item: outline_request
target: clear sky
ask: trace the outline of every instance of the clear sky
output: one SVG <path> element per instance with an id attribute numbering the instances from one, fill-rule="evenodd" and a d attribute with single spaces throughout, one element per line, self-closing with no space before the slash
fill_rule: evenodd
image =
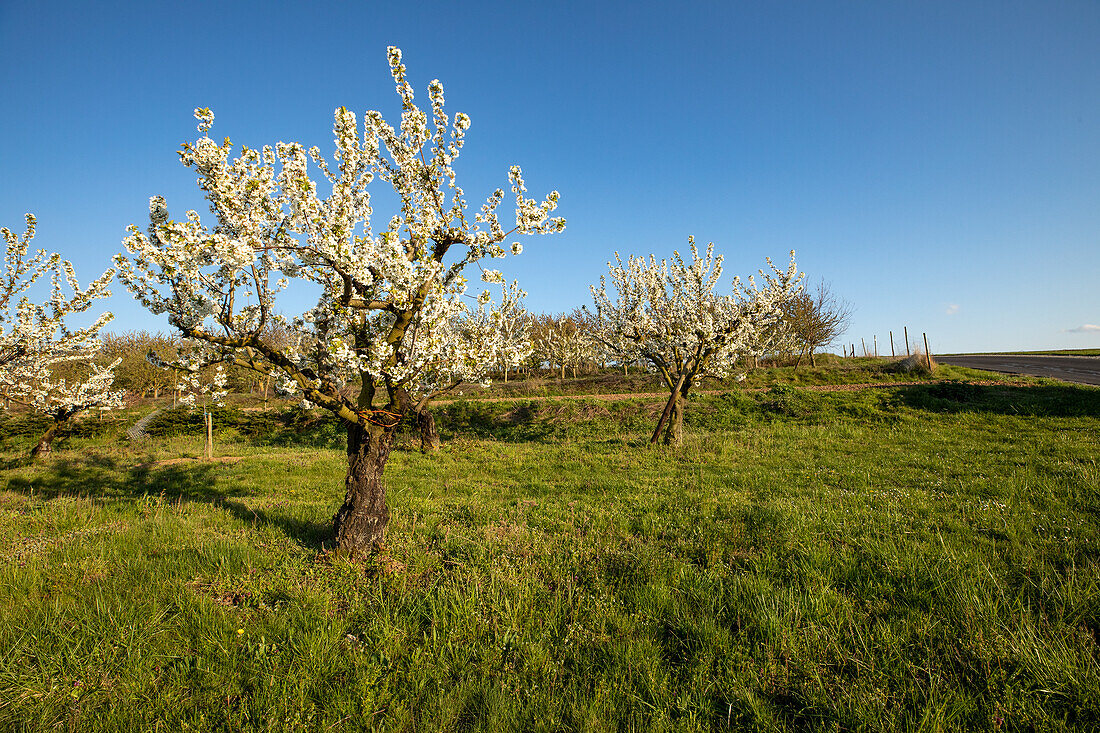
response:
<path id="1" fill-rule="evenodd" d="M 847 340 L 886 343 L 887 331 L 927 332 L 934 351 L 1100 346 L 1100 2 L 957 2 L 479 2 L 19 2 L 0 0 L 0 224 L 19 230 L 26 210 L 39 216 L 38 244 L 73 259 L 84 281 L 107 268 L 130 222 L 146 226 L 148 196 L 165 194 L 172 212 L 204 208 L 191 173 L 177 162 L 178 143 L 196 138 L 192 108 L 208 105 L 218 117 L 211 134 L 254 146 L 295 139 L 330 151 L 333 108 L 378 109 L 394 120 L 399 108 L 385 60 L 386 45 L 400 45 L 421 101 L 432 77 L 444 81 L 449 112 L 466 111 L 473 121 L 457 172 L 472 204 L 506 181 L 509 164 L 520 163 L 533 195 L 559 189 L 565 234 L 525 240 L 524 255 L 501 261 L 507 275 L 520 278 L 533 310 L 563 311 L 590 301 L 588 286 L 602 274 L 613 252 L 668 254 L 693 234 L 727 256 L 727 274 L 754 272 L 768 255 L 781 262 L 792 247 L 810 281 L 824 278 L 857 309 Z M 115 286 L 113 329 L 168 330 Z"/>

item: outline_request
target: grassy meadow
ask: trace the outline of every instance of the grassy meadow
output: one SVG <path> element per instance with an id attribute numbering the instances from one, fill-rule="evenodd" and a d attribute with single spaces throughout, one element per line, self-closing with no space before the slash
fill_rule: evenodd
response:
<path id="1" fill-rule="evenodd" d="M 0 731 L 659 730 L 1096 730 L 1100 718 L 1100 389 L 1036 380 L 967 384 L 981 373 L 943 368 L 956 381 L 829 393 L 788 386 L 694 397 L 687 408 L 683 449 L 645 445 L 661 404 L 653 399 L 488 402 L 458 401 L 435 408 L 445 445 L 436 456 L 421 456 L 410 431 L 386 469 L 392 519 L 384 551 L 364 564 L 335 559 L 326 551 L 346 465 L 337 424 L 295 412 L 223 412 L 215 452 L 231 461 L 175 460 L 200 455 L 199 419 L 168 412 L 139 443 L 121 437 L 140 411 L 87 422 L 41 466 L 25 463 L 34 428 L 10 416 L 0 427 Z"/>

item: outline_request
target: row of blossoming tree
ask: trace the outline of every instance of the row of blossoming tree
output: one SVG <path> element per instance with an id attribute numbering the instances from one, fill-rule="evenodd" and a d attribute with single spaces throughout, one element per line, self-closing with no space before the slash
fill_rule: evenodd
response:
<path id="1" fill-rule="evenodd" d="M 182 146 L 180 161 L 194 171 L 216 221 L 211 227 L 194 210 L 173 218 L 163 197 L 152 197 L 148 228 L 131 227 L 115 263 L 119 279 L 150 312 L 163 315 L 189 349 L 187 363 L 170 365 L 189 373 L 225 366 L 247 369 L 339 417 L 347 429 L 347 466 L 344 502 L 333 519 L 338 550 L 351 555 L 371 551 L 382 541 L 388 519 L 383 474 L 399 423 L 410 413 L 430 432 L 429 402 L 463 382 L 484 382 L 491 370 L 517 364 L 527 357 L 514 335 L 522 325 L 520 288 L 481 262 L 522 252 L 519 236 L 561 232 L 566 221 L 553 215 L 560 197 L 555 190 L 541 200 L 529 198 L 519 166 L 508 172 L 516 217 L 506 230 L 497 213 L 506 193 L 497 188 L 472 215 L 454 168 L 471 121 L 466 114 L 447 115 L 440 81 L 428 86 L 429 110 L 418 107 L 398 48 L 388 48 L 388 61 L 402 106 L 400 122 L 392 127 L 379 112 L 369 111 L 360 118 L 342 106 L 334 114 L 335 153 L 329 161 L 317 148 L 289 142 L 259 149 L 242 147 L 235 158 L 228 138 L 218 143 L 207 134 L 215 119 L 209 109 L 196 109 L 200 139 Z M 658 429 L 671 444 L 680 442 L 684 398 L 702 376 L 731 374 L 742 357 L 772 348 L 784 299 L 800 287 L 795 265 L 765 273 L 762 283 L 735 281 L 729 296 L 717 293 L 722 261 L 710 245 L 702 255 L 690 239 L 690 259 L 618 258 L 593 292 L 596 310 L 578 314 L 601 358 L 623 364 L 645 362 L 662 375 L 671 395 Z M 105 295 L 111 271 L 81 291 L 68 264 L 42 253 L 26 262 L 26 241 L 4 231 L 9 243 L 7 304 L 28 280 L 52 271 L 55 288 L 47 307 L 21 301 L 14 316 L 0 313 L 6 340 L 0 342 L 0 381 L 8 394 L 36 404 L 53 398 L 61 413 L 93 404 L 110 406 L 109 367 L 93 367 L 84 389 L 60 388 L 30 364 L 49 365 L 80 358 L 90 365 L 95 335 L 109 314 L 83 330 L 67 331 L 60 316 L 86 310 L 93 299 Z M 276 303 L 295 280 L 320 292 L 315 305 L 301 314 L 285 316 Z M 373 223 L 369 186 L 380 181 L 396 194 L 398 209 L 379 227 Z M 500 289 L 498 301 L 487 288 L 468 303 L 466 273 L 475 267 L 486 286 Z M 545 348 L 571 348 L 568 333 L 549 333 Z M 64 278 L 74 293 L 66 299 L 60 290 Z"/>

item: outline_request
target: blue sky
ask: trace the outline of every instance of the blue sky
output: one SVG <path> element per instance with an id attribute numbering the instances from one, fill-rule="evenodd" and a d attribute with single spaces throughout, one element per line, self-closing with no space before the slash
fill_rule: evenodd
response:
<path id="1" fill-rule="evenodd" d="M 297 140 L 331 150 L 332 110 L 340 105 L 397 116 L 398 106 L 385 61 L 385 46 L 399 45 L 421 100 L 429 79 L 443 80 L 450 112 L 466 111 L 474 121 L 457 171 L 472 203 L 507 181 L 508 165 L 520 163 L 532 194 L 558 189 L 569 228 L 563 235 L 526 239 L 524 254 L 501 264 L 528 289 L 531 309 L 558 312 L 589 302 L 588 286 L 602 274 L 613 252 L 668 254 L 693 234 L 727 256 L 727 274 L 754 272 L 768 255 L 782 262 L 792 247 L 810 280 L 825 279 L 856 307 L 847 341 L 926 331 L 935 351 L 1100 346 L 1100 330 L 1070 331 L 1100 320 L 1100 4 L 1094 2 L 590 2 L 578 3 L 232 3 L 0 2 L 0 224 L 21 230 L 24 211 L 39 216 L 38 244 L 72 259 L 85 281 L 107 267 L 129 223 L 145 224 L 148 196 L 165 194 L 172 212 L 204 208 L 191 173 L 177 162 L 178 143 L 196 137 L 192 108 L 209 105 L 218 117 L 212 135 L 251 145 Z M 166 329 L 166 323 L 143 312 L 119 285 L 109 307 L 117 314 L 112 329 Z"/>

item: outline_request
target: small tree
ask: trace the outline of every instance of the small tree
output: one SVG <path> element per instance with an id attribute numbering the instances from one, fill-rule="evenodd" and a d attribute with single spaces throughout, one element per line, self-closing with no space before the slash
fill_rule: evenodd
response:
<path id="1" fill-rule="evenodd" d="M 551 216 L 560 197 L 553 191 L 541 202 L 528 198 L 519 166 L 508 173 L 515 202 L 515 226 L 506 232 L 496 213 L 505 193 L 498 188 L 471 218 L 454 170 L 471 119 L 460 112 L 452 121 L 444 109 L 443 85 L 437 80 L 429 84 L 430 111 L 415 105 L 399 48 L 388 48 L 389 65 L 402 105 L 401 123 L 394 129 L 374 110 L 364 114 L 362 136 L 355 114 L 342 107 L 336 110 L 333 130 L 337 149 L 332 164 L 316 149 L 293 143 L 255 150 L 246 147 L 230 162 L 231 142 L 218 143 L 205 135 L 214 121 L 209 109 L 195 110 L 203 137 L 180 150 L 182 163 L 193 169 L 219 223 L 209 230 L 193 210 L 182 220 L 170 220 L 164 199 L 152 198 L 148 234 L 133 226 L 124 244 L 131 255 L 117 257 L 121 278 L 148 309 L 168 315 L 169 323 L 185 337 L 205 341 L 233 362 L 279 378 L 280 386 L 337 415 L 346 426 L 348 463 L 344 501 L 334 518 L 336 544 L 343 553 L 355 554 L 372 550 L 382 541 L 389 516 L 382 477 L 399 422 L 422 399 L 424 376 L 456 356 L 442 337 L 443 325 L 462 310 L 466 267 L 489 257 L 507 256 L 503 243 L 512 235 L 557 232 L 565 221 Z M 293 280 L 305 281 L 321 291 L 316 306 L 291 319 L 276 315 L 276 297 Z M 400 206 L 379 229 L 372 228 L 369 186 L 376 178 L 392 187 Z M 265 335 L 272 324 L 284 325 L 291 337 L 287 346 L 273 344 Z M 321 196 L 308 168 L 311 161 L 325 180 L 328 196 Z M 359 384 L 357 395 L 343 388 Z"/>
<path id="2" fill-rule="evenodd" d="M 506 369 L 519 365 L 529 354 L 530 348 L 525 336 L 525 330 L 514 322 L 519 300 L 526 296 L 514 280 L 510 286 L 494 270 L 486 273 L 488 281 L 501 284 L 501 300 L 499 304 L 489 299 L 487 290 L 478 298 L 476 310 L 470 311 L 460 302 L 461 309 L 453 317 L 434 325 L 418 322 L 414 324 L 418 341 L 441 350 L 446 356 L 432 360 L 433 366 L 422 371 L 416 393 L 420 396 L 412 408 L 421 436 L 421 452 L 433 452 L 440 447 L 440 440 L 434 417 L 428 408 L 432 400 L 453 390 L 463 383 L 476 383 L 488 388 L 491 372 L 498 367 Z"/>
<path id="3" fill-rule="evenodd" d="M 693 238 L 689 237 L 690 262 L 685 262 L 675 250 L 671 261 L 631 256 L 625 265 L 616 253 L 616 264 L 608 263 L 611 289 L 603 276 L 598 287 L 592 287 L 597 316 L 596 336 L 624 363 L 643 358 L 661 375 L 671 395 L 650 442 L 656 442 L 663 429 L 665 443 L 679 445 L 682 441 L 683 401 L 694 384 L 704 376 L 724 377 L 734 372 L 741 358 L 759 346 L 759 335 L 782 317 L 781 305 L 800 284 L 793 251 L 787 271 L 777 270 L 768 259 L 772 272 L 764 274 L 761 288 L 750 276 L 747 288 L 735 277 L 730 296 L 714 292 L 722 272 L 722 256 L 713 256 L 713 243 L 708 244 L 705 255 L 700 256 Z"/>
<path id="4" fill-rule="evenodd" d="M 852 313 L 852 305 L 836 295 L 825 281 L 821 280 L 814 291 L 801 290 L 793 295 L 784 306 L 785 321 L 789 331 L 800 351 L 795 367 L 801 363 L 802 358 L 808 354 L 811 366 L 816 367 L 815 350 L 832 343 L 847 331 Z"/>
<path id="5" fill-rule="evenodd" d="M 54 439 L 73 417 L 89 409 L 110 409 L 121 405 L 121 392 L 111 390 L 117 361 L 105 366 L 95 363 L 100 350 L 99 331 L 113 316 L 104 312 L 88 327 L 72 330 L 66 323 L 66 317 L 87 311 L 95 300 L 111 295 L 107 288 L 115 272 L 109 270 L 83 289 L 79 285 L 71 263 L 43 250 L 28 254 L 29 245 L 35 235 L 36 221 L 34 215 L 26 214 L 26 231 L 21 237 L 4 227 L 0 231 L 6 246 L 4 269 L 0 276 L 0 393 L 4 398 L 50 418 L 50 425 L 32 450 L 32 457 L 37 458 L 50 453 Z M 50 298 L 43 304 L 33 303 L 26 292 L 47 274 L 50 281 Z"/>
<path id="6" fill-rule="evenodd" d="M 184 339 L 180 343 L 174 358 L 170 361 L 165 360 L 152 348 L 146 353 L 146 360 L 151 366 L 173 375 L 178 402 L 193 411 L 201 402 L 203 418 L 204 456 L 208 461 L 213 459 L 213 416 L 212 409 L 214 405 L 223 406 L 228 392 L 228 377 L 221 353 L 200 340 Z"/>
<path id="7" fill-rule="evenodd" d="M 797 347 L 797 341 L 790 327 L 789 321 L 785 317 L 776 319 L 760 328 L 745 340 L 744 363 L 746 370 L 760 367 L 762 359 L 770 359 L 775 365 L 792 355 Z M 783 307 L 784 314 L 789 303 L 800 296 L 801 290 L 797 289 L 790 293 Z"/>
<path id="8" fill-rule="evenodd" d="M 510 370 L 519 368 L 529 360 L 534 349 L 529 333 L 531 316 L 522 304 L 528 293 L 518 287 L 518 282 L 514 279 L 511 284 L 503 283 L 501 304 L 499 308 L 499 319 L 497 325 L 500 335 L 500 350 L 496 367 L 503 373 L 503 381 L 507 383 Z"/>
<path id="9" fill-rule="evenodd" d="M 533 346 L 552 368 L 556 366 L 560 371 L 560 378 L 564 381 L 567 368 L 571 368 L 574 379 L 577 374 L 577 369 L 592 353 L 587 336 L 571 315 L 562 314 L 557 316 L 546 316 L 541 334 Z"/>
<path id="10" fill-rule="evenodd" d="M 149 395 L 157 399 L 162 392 L 175 389 L 179 378 L 171 371 L 159 367 L 147 360 L 147 354 L 152 350 L 162 361 L 172 361 L 179 349 L 178 339 L 158 333 L 152 334 L 146 331 L 136 331 L 119 334 L 105 334 L 102 338 L 102 356 L 109 360 L 119 359 L 119 364 L 115 371 L 115 386 L 142 397 Z"/>

